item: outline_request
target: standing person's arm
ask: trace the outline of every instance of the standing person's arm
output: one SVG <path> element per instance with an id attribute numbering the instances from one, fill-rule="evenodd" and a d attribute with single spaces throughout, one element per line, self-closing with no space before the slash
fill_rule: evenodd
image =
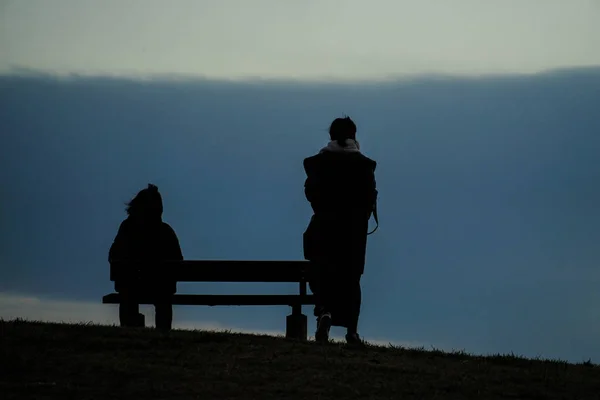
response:
<path id="1" fill-rule="evenodd" d="M 371 214 L 375 209 L 377 201 L 378 193 L 376 182 L 375 174 L 375 170 L 377 165 L 376 162 L 372 161 L 373 164 L 370 167 L 369 172 L 367 176 L 367 183 L 365 192 L 366 194 L 366 206 L 368 210 L 368 218 L 370 218 Z"/>
<path id="2" fill-rule="evenodd" d="M 317 177 L 313 169 L 312 164 L 309 159 L 304 159 L 304 167 L 307 177 L 305 181 L 304 188 L 305 195 L 306 199 L 310 202 L 314 212 L 315 210 L 315 205 L 319 203 L 320 195 L 321 190 L 320 190 L 318 182 Z"/>

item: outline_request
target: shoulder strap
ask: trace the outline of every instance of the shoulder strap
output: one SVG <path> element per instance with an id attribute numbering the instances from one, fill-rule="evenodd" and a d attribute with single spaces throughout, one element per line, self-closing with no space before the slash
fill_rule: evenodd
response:
<path id="1" fill-rule="evenodd" d="M 367 233 L 367 235 L 370 235 L 375 232 L 378 228 L 378 224 L 379 224 L 378 220 L 377 205 L 377 201 L 374 202 L 372 213 L 373 211 L 373 216 L 376 223 L 376 225 L 374 229 L 370 232 Z"/>

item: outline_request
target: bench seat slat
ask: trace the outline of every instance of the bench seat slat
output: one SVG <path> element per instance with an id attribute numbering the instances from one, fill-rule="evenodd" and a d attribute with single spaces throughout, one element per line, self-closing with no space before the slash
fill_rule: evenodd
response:
<path id="1" fill-rule="evenodd" d="M 170 279 L 180 282 L 298 282 L 305 281 L 307 277 L 309 261 L 248 261 L 226 260 L 184 260 L 159 263 L 151 265 L 147 263 L 135 267 L 135 263 L 112 263 L 110 277 L 112 281 L 125 278 L 132 275 L 139 277 L 147 277 L 156 276 L 162 279 Z"/>
<path id="2" fill-rule="evenodd" d="M 314 295 L 217 295 L 203 295 L 181 294 L 175 294 L 172 297 L 172 305 L 196 305 L 217 306 L 222 305 L 226 306 L 263 305 L 285 305 L 289 306 L 300 305 L 314 305 Z M 103 297 L 102 304 L 119 304 L 121 296 L 117 293 L 111 293 Z M 151 297 L 141 297 L 138 304 L 153 304 L 154 302 Z"/>

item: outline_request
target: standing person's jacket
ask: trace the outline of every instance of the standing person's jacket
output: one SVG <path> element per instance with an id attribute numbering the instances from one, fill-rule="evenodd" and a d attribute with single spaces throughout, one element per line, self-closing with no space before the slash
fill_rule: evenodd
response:
<path id="1" fill-rule="evenodd" d="M 314 261 L 337 260 L 337 263 L 346 261 L 350 273 L 362 274 L 364 269 L 368 228 L 368 222 L 373 210 L 377 197 L 375 176 L 376 162 L 358 152 L 344 152 L 322 151 L 320 153 L 304 160 L 304 168 L 307 175 L 305 183 L 305 194 L 312 207 L 314 214 L 304 235 L 305 258 Z"/>

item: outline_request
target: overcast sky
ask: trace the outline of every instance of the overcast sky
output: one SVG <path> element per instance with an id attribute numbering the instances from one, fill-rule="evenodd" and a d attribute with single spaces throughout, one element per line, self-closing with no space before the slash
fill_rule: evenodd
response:
<path id="1" fill-rule="evenodd" d="M 600 0 L 460 0 L 446 1 L 424 0 L 251 0 L 171 0 L 167 2 L 160 0 L 1 0 L 0 8 L 0 72 L 16 67 L 40 69 L 59 73 L 72 72 L 99 74 L 188 74 L 219 78 L 249 77 L 311 79 L 373 79 L 431 72 L 456 74 L 527 73 L 562 67 L 600 65 Z"/>
<path id="2" fill-rule="evenodd" d="M 123 78 L 83 78 L 57 79 L 42 75 L 0 76 L 0 319 L 12 317 L 104 321 L 117 319 L 117 307 L 100 305 L 100 298 L 114 289 L 108 278 L 107 252 L 125 213 L 123 203 L 149 182 L 157 184 L 164 196 L 166 221 L 176 230 L 186 259 L 302 259 L 301 237 L 312 212 L 304 197 L 302 160 L 327 143 L 326 127 L 334 117 L 346 112 L 356 120 L 363 151 L 378 162 L 377 177 L 381 228 L 369 239 L 359 331 L 368 340 L 417 343 L 478 353 L 511 353 L 572 360 L 600 360 L 600 246 L 600 165 L 597 158 L 600 153 L 600 68 L 579 68 L 567 72 L 479 79 L 463 78 L 380 84 L 253 84 L 237 82 L 134 80 Z M 283 330 L 289 307 L 175 307 L 175 326 L 218 326 L 259 332 Z M 296 284 L 179 284 L 179 292 L 212 294 L 295 293 Z M 310 317 L 309 333 L 314 333 L 315 321 Z M 149 323 L 152 310 L 144 309 Z"/>

